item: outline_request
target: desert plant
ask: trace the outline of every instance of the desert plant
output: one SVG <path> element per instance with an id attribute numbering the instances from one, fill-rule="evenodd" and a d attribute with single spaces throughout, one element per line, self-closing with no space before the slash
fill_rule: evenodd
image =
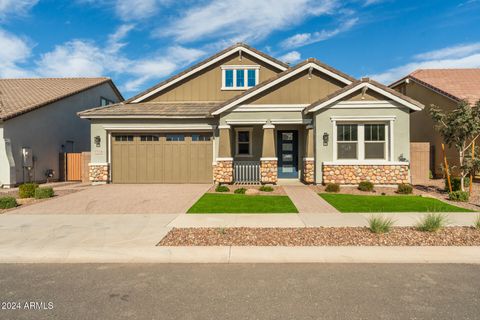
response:
<path id="1" fill-rule="evenodd" d="M 474 228 L 478 230 L 480 230 L 480 215 L 477 215 L 477 216 L 474 223 Z"/>
<path id="2" fill-rule="evenodd" d="M 259 189 L 260 191 L 265 192 L 270 192 L 274 191 L 273 187 L 269 186 L 261 186 Z"/>
<path id="3" fill-rule="evenodd" d="M 402 183 L 403 184 L 399 184 L 397 189 L 397 193 L 402 194 L 412 194 L 413 190 L 413 188 L 410 184 L 406 184 Z"/>
<path id="4" fill-rule="evenodd" d="M 469 198 L 469 193 L 465 191 L 454 191 L 449 193 L 449 200 L 463 202 L 468 202 Z"/>
<path id="5" fill-rule="evenodd" d="M 39 188 L 38 187 L 38 184 L 32 183 L 24 183 L 26 184 L 21 184 L 19 187 L 19 197 L 22 198 L 31 198 L 35 196 L 35 189 Z"/>
<path id="6" fill-rule="evenodd" d="M 336 193 L 340 191 L 340 185 L 336 183 L 330 183 L 326 185 L 325 191 L 328 192 L 332 192 Z"/>
<path id="7" fill-rule="evenodd" d="M 359 190 L 364 191 L 372 191 L 374 188 L 374 186 L 372 182 L 368 181 L 363 181 L 359 183 L 358 188 Z"/>
<path id="8" fill-rule="evenodd" d="M 53 188 L 49 187 L 40 187 L 35 189 L 35 199 L 41 199 L 50 198 L 54 196 L 54 192 Z"/>
<path id="9" fill-rule="evenodd" d="M 226 186 L 222 185 L 218 185 L 215 189 L 216 192 L 228 192 L 231 190 Z"/>
<path id="10" fill-rule="evenodd" d="M 451 179 L 452 191 L 460 191 L 461 189 L 461 178 L 457 177 L 452 177 Z M 470 184 L 470 179 L 467 177 L 465 177 L 464 180 L 465 188 L 468 188 Z M 445 178 L 444 182 L 445 186 L 445 190 L 449 191 L 448 180 Z"/>
<path id="11" fill-rule="evenodd" d="M 389 232 L 394 224 L 394 221 L 390 218 L 386 218 L 386 217 L 379 215 L 375 215 L 377 216 L 372 216 L 368 219 L 369 227 L 370 231 L 374 233 L 380 234 Z"/>
<path id="12" fill-rule="evenodd" d="M 425 232 L 435 232 L 439 230 L 445 226 L 447 222 L 447 218 L 444 214 L 436 213 L 430 213 L 426 215 L 420 220 L 420 221 L 417 226 L 417 230 Z"/>
<path id="13" fill-rule="evenodd" d="M 3 196 L 5 197 L 0 197 L 0 209 L 7 209 L 16 207 L 18 205 L 16 200 L 14 197 L 8 196 Z"/>
<path id="14" fill-rule="evenodd" d="M 233 191 L 235 192 L 233 193 L 238 194 L 245 194 L 245 193 L 247 189 L 245 188 L 239 188 Z"/>

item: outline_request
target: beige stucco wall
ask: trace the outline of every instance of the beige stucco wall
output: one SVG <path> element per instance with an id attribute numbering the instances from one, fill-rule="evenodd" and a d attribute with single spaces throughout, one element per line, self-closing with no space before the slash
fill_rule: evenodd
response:
<path id="1" fill-rule="evenodd" d="M 315 149 L 316 183 L 322 183 L 322 163 L 333 161 L 333 124 L 331 120 L 331 116 L 347 116 L 351 117 L 360 116 L 395 116 L 394 127 L 394 145 L 393 160 L 397 162 L 402 154 L 408 160 L 410 156 L 409 111 L 409 110 L 392 102 L 392 108 L 363 108 L 338 109 L 330 108 L 322 109 L 316 113 L 314 117 L 315 121 Z M 329 141 L 327 146 L 323 145 L 323 138 L 324 133 L 328 133 L 329 137 Z"/>
<path id="2" fill-rule="evenodd" d="M 99 106 L 101 96 L 116 102 L 118 98 L 109 84 L 104 84 L 61 100 L 9 120 L 3 122 L 3 137 L 0 148 L 1 169 L 0 184 L 5 185 L 12 185 L 28 181 L 28 171 L 23 168 L 22 153 L 22 147 L 31 147 L 35 161 L 34 167 L 31 171 L 31 181 L 42 181 L 46 180 L 45 173 L 46 169 L 53 169 L 55 173 L 54 179 L 59 177 L 59 153 L 63 151 L 75 152 L 90 151 L 90 136 L 89 121 L 81 119 L 77 116 L 77 112 L 93 107 Z M 3 150 L 5 150 L 5 139 L 9 139 L 11 143 L 11 152 L 14 163 L 14 170 L 9 169 L 11 165 Z M 70 144 L 66 144 L 67 139 L 73 141 L 73 151 Z M 65 149 L 61 150 L 64 144 Z"/>
<path id="3" fill-rule="evenodd" d="M 407 84 L 403 84 L 393 88 L 400 91 L 401 87 L 404 91 L 404 94 L 420 102 L 425 105 L 425 109 L 422 111 L 412 113 L 410 117 L 411 124 L 410 128 L 411 142 L 428 142 L 435 148 L 434 173 L 437 176 L 441 176 L 442 172 L 441 167 L 443 163 L 443 153 L 441 148 L 442 140 L 441 136 L 435 128 L 435 125 L 428 111 L 429 105 L 434 104 L 448 112 L 455 108 L 458 103 L 446 97 L 412 81 Z M 455 160 L 459 158 L 458 157 L 454 149 L 447 147 L 447 157 L 449 161 L 449 165 L 457 165 L 458 161 Z"/>
<path id="4" fill-rule="evenodd" d="M 144 101 L 177 101 L 224 101 L 234 97 L 243 92 L 245 90 L 221 90 L 222 84 L 222 74 L 221 65 L 259 65 L 259 83 L 264 81 L 274 76 L 281 71 L 262 61 L 251 56 L 243 52 L 241 61 L 237 52 L 229 57 L 220 61 L 188 78 L 172 86 L 166 90 L 149 98 Z"/>

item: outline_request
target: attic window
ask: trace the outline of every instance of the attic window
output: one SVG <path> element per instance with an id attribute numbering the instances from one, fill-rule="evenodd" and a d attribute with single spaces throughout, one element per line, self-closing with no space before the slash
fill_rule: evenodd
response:
<path id="1" fill-rule="evenodd" d="M 249 65 L 239 66 L 225 65 L 221 67 L 222 71 L 222 90 L 245 90 L 249 88 L 253 87 L 258 84 L 259 80 L 259 65 Z"/>

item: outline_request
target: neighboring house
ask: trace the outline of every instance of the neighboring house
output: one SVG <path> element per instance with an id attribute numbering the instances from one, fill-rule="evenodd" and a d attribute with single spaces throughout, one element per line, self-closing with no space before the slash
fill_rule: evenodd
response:
<path id="1" fill-rule="evenodd" d="M 58 179 L 59 169 L 59 153 L 88 151 L 90 147 L 90 133 L 88 121 L 80 120 L 76 114 L 90 105 L 105 105 L 109 103 L 117 103 L 124 100 L 111 80 L 106 78 L 63 78 L 59 79 L 45 78 L 35 79 L 0 79 L 0 136 L 0 184 L 4 187 L 13 186 L 23 182 L 36 181 L 45 181 L 48 170 L 54 171 L 52 179 Z"/>
<path id="2" fill-rule="evenodd" d="M 135 183 L 236 183 L 249 182 L 276 183 L 281 179 L 299 179 L 307 183 L 337 182 L 344 184 L 355 184 L 362 180 L 369 180 L 378 184 L 394 184 L 409 181 L 409 113 L 422 110 L 423 105 L 387 87 L 368 79 L 357 80 L 312 58 L 292 67 L 244 44 L 236 44 L 120 104 L 87 110 L 79 113 L 80 117 L 91 120 L 92 148 L 91 178 L 92 182 Z"/>
<path id="3" fill-rule="evenodd" d="M 390 87 L 420 102 L 426 106 L 433 104 L 448 112 L 455 108 L 461 100 L 466 100 L 473 106 L 480 98 L 480 69 L 421 69 L 415 71 L 390 85 Z M 431 159 L 430 164 L 430 168 L 433 174 L 438 177 L 443 175 L 443 154 L 441 146 L 443 141 L 441 136 L 435 128 L 435 125 L 429 114 L 428 109 L 418 112 L 411 114 L 410 138 L 412 142 L 429 142 Z M 458 153 L 452 148 L 447 147 L 446 152 L 449 162 L 449 166 L 458 166 Z"/>

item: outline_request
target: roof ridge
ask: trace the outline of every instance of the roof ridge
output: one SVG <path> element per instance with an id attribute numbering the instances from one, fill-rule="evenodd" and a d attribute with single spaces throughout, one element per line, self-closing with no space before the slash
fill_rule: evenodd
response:
<path id="1" fill-rule="evenodd" d="M 0 81 L 7 80 L 71 80 L 90 79 L 96 79 L 109 80 L 113 80 L 109 77 L 31 77 L 27 78 L 0 78 Z"/>

